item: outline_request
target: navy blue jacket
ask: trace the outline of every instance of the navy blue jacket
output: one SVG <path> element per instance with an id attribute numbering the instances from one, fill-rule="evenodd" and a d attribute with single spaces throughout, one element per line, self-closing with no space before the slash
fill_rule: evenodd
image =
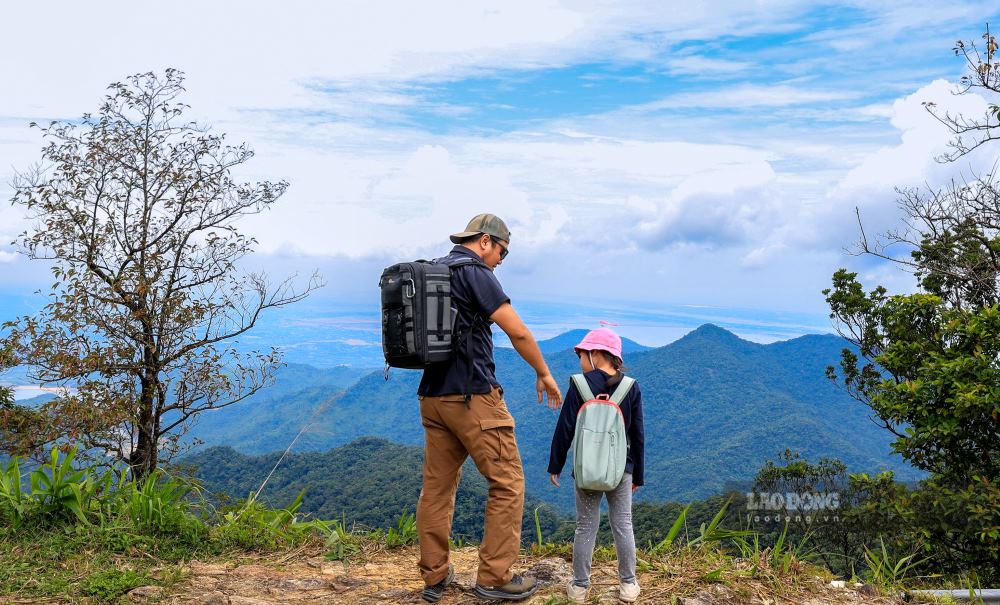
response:
<path id="1" fill-rule="evenodd" d="M 637 381 L 620 406 L 630 446 L 627 452 L 626 471 L 632 474 L 633 485 L 640 486 L 644 484 L 644 436 L 641 394 Z M 560 475 L 565 464 L 574 437 L 578 412 L 584 402 L 571 380 L 552 439 L 548 470 L 550 474 Z M 605 393 L 612 394 L 620 382 L 620 374 L 613 378 L 599 369 L 583 374 L 595 396 Z"/>

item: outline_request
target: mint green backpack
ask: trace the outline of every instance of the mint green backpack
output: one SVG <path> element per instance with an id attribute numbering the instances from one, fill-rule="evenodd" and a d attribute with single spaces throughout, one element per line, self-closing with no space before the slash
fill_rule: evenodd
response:
<path id="1" fill-rule="evenodd" d="M 583 374 L 572 375 L 572 381 L 584 401 L 578 413 L 572 448 L 574 452 L 573 469 L 576 486 L 581 489 L 596 491 L 612 491 L 618 486 L 624 475 L 628 443 L 624 419 L 620 406 L 636 380 L 624 375 L 613 395 L 602 394 L 595 397 Z"/>

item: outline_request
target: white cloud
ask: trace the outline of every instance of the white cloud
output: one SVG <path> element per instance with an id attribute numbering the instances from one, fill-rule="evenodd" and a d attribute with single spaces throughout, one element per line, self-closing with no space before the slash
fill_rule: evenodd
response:
<path id="1" fill-rule="evenodd" d="M 482 210 L 496 211 L 510 221 L 517 257 L 502 268 L 517 288 L 542 293 L 579 284 L 579 253 L 596 242 L 614 261 L 593 271 L 624 272 L 637 281 L 653 271 L 683 292 L 683 302 L 766 304 L 778 292 L 788 307 L 815 302 L 819 288 L 842 257 L 839 250 L 855 236 L 854 205 L 883 225 L 895 219 L 893 186 L 945 178 L 955 169 L 932 163 L 946 137 L 918 105 L 928 88 L 894 104 L 884 100 L 913 66 L 894 59 L 894 40 L 876 66 L 878 74 L 831 81 L 823 75 L 848 69 L 874 45 L 917 26 L 951 36 L 941 24 L 992 10 L 980 3 L 945 8 L 929 3 L 855 7 L 871 24 L 802 38 L 797 44 L 742 53 L 725 53 L 729 41 L 773 32 L 806 33 L 809 2 L 651 4 L 644 2 L 592 0 L 577 3 L 509 2 L 498 8 L 479 3 L 338 3 L 333 5 L 245 3 L 238 8 L 185 1 L 171 5 L 175 15 L 191 15 L 182 28 L 152 5 L 13 4 L 0 27 L 0 53 L 26 59 L 0 63 L 0 108 L 15 120 L 0 120 L 0 177 L 11 166 L 22 168 L 38 157 L 38 143 L 21 125 L 30 119 L 74 116 L 97 107 L 106 84 L 131 73 L 175 65 L 188 73 L 189 104 L 234 141 L 248 140 L 259 154 L 239 176 L 290 180 L 293 186 L 273 211 L 243 224 L 261 242 L 262 262 L 309 264 L 336 258 L 335 288 L 372 293 L 369 273 L 380 259 L 430 255 L 447 247 L 445 236 Z M 680 91 L 656 102 L 589 116 L 574 115 L 524 122 L 515 133 L 483 135 L 474 129 L 441 134 L 398 126 L 403 111 L 415 108 L 458 116 L 470 108 L 434 99 L 432 86 L 466 76 L 579 65 L 588 62 L 628 66 L 633 62 L 677 78 Z M 714 91 L 686 88 L 684 78 L 709 73 L 741 78 Z M 0 224 L 6 233 L 23 229 L 17 210 L 0 203 Z M 0 249 L 6 284 L 25 266 Z M 903 56 L 930 43 L 918 31 L 898 46 Z M 746 73 L 766 68 L 770 79 L 752 81 Z M 661 109 L 683 109 L 699 115 L 672 116 Z M 694 50 L 678 49 L 685 40 L 699 43 Z M 80 41 L 81 30 L 103 33 Z M 45 22 L 45 34 L 25 25 Z M 640 294 L 654 300 L 663 289 Z"/>
<path id="2" fill-rule="evenodd" d="M 737 111 L 749 108 L 772 107 L 782 107 L 852 99 L 861 95 L 860 91 L 830 90 L 812 90 L 796 85 L 768 85 L 743 84 L 702 92 L 679 93 L 654 102 L 634 107 L 635 111 L 654 111 L 664 109 L 687 109 L 718 108 Z"/>
<path id="3" fill-rule="evenodd" d="M 667 68 L 670 73 L 676 75 L 690 75 L 707 78 L 729 77 L 737 73 L 745 71 L 753 65 L 751 62 L 711 58 L 698 55 L 692 55 L 668 60 Z"/>
<path id="4" fill-rule="evenodd" d="M 858 208 L 868 236 L 900 226 L 901 213 L 897 206 L 898 198 L 896 188 L 936 189 L 945 186 L 954 179 L 968 178 L 990 170 L 996 160 L 995 150 L 984 148 L 956 162 L 944 163 L 934 160 L 948 149 L 952 134 L 924 109 L 923 102 L 935 102 L 940 110 L 972 116 L 981 116 L 986 107 L 986 101 L 976 94 L 954 95 L 954 85 L 943 80 L 937 80 L 892 103 L 891 123 L 898 133 L 896 142 L 871 151 L 844 174 L 829 190 L 821 204 L 804 207 L 795 220 L 783 227 L 784 241 L 798 248 L 811 247 L 848 246 L 859 238 L 860 233 L 854 209 Z"/>

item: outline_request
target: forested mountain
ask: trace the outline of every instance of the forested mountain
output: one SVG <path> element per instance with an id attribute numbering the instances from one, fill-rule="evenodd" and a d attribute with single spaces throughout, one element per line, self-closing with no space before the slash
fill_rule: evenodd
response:
<path id="1" fill-rule="evenodd" d="M 386 528 L 394 525 L 401 513 L 414 512 L 421 487 L 422 448 L 400 445 L 369 436 L 326 452 L 291 453 L 284 459 L 270 478 L 261 495 L 263 501 L 276 506 L 287 506 L 301 491 L 305 492 L 300 510 L 322 519 L 344 519 L 372 528 Z M 211 493 L 223 493 L 234 498 L 243 497 L 259 488 L 279 458 L 280 452 L 259 456 L 247 456 L 227 447 L 214 447 L 184 459 L 180 464 L 197 468 L 195 475 Z M 457 495 L 453 534 L 474 541 L 481 539 L 484 509 L 488 490 L 487 483 L 470 464 L 466 464 Z M 545 535 L 554 534 L 560 523 L 569 520 L 557 514 L 552 507 L 544 506 L 538 512 Z M 530 541 L 534 526 L 534 508 L 543 504 L 529 494 L 525 499 L 524 536 L 526 542 Z"/>
<path id="2" fill-rule="evenodd" d="M 185 437 L 188 444 L 200 439 L 209 446 L 232 445 L 247 453 L 263 453 L 285 448 L 309 418 L 327 408 L 350 386 L 373 370 L 340 366 L 329 368 L 316 368 L 308 365 L 291 363 L 278 371 L 275 384 L 234 405 L 200 414 Z M 323 448 L 323 443 L 311 443 L 311 434 L 296 442 L 300 449 Z"/>
<path id="3" fill-rule="evenodd" d="M 835 336 L 807 336 L 766 346 L 747 341 L 708 323 L 666 347 L 625 354 L 626 366 L 642 387 L 646 422 L 647 484 L 636 496 L 645 500 L 679 500 L 706 497 L 723 489 L 729 481 L 750 479 L 766 459 L 774 459 L 786 448 L 797 450 L 810 459 L 826 456 L 842 459 L 853 472 L 893 468 L 901 479 L 917 478 L 916 472 L 890 453 L 888 434 L 868 419 L 869 410 L 824 378 L 824 367 L 837 362 L 845 341 Z M 415 392 L 420 372 L 393 369 L 386 381 L 380 372 L 364 376 L 320 412 L 294 449 L 324 451 L 369 434 L 398 443 L 420 445 L 424 441 Z M 496 349 L 498 376 L 505 389 L 505 399 L 517 422 L 517 434 L 530 492 L 565 509 L 572 508 L 572 491 L 551 488 L 546 472 L 550 440 L 557 413 L 535 402 L 533 371 L 511 349 Z M 315 394 L 307 401 L 273 398 L 266 416 L 270 424 L 251 423 L 257 413 L 242 403 L 243 416 L 232 421 L 224 441 L 207 440 L 209 444 L 227 443 L 248 454 L 283 449 L 321 403 Z M 564 390 L 571 373 L 579 371 L 578 360 L 570 349 L 545 355 Z"/>

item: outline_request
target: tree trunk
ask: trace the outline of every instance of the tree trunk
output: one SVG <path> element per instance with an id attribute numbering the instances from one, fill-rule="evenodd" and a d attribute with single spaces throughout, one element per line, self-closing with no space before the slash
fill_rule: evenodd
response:
<path id="1" fill-rule="evenodd" d="M 136 424 L 137 436 L 135 447 L 130 457 L 130 466 L 134 480 L 143 480 L 156 469 L 158 460 L 158 423 L 154 413 L 154 401 L 155 381 L 144 378 L 141 382 L 141 388 L 138 420 Z"/>

